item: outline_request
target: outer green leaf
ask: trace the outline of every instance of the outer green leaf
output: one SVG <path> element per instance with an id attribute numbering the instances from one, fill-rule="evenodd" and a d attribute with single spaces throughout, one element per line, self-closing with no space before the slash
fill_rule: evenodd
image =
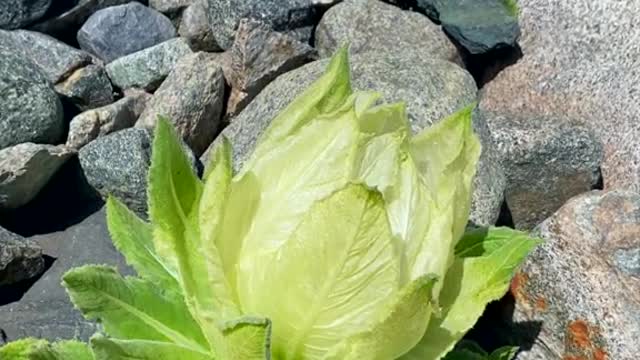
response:
<path id="1" fill-rule="evenodd" d="M 268 319 L 249 317 L 244 317 L 226 323 L 223 330 L 225 338 L 224 352 L 221 356 L 222 359 L 229 360 L 267 360 L 271 358 L 271 324 Z"/>
<path id="2" fill-rule="evenodd" d="M 510 360 L 514 358 L 518 351 L 518 347 L 512 347 L 508 346 L 497 349 L 490 355 L 485 351 L 476 343 L 472 341 L 462 340 L 456 345 L 455 349 L 447 354 L 444 359 L 447 360 Z"/>
<path id="3" fill-rule="evenodd" d="M 139 218 L 117 199 L 113 197 L 109 197 L 107 201 L 107 220 L 110 234 L 115 246 L 125 257 L 128 264 L 132 266 L 141 277 L 156 283 L 164 289 L 179 291 L 179 286 L 176 280 L 177 274 L 170 270 L 168 265 L 163 262 L 155 252 L 153 241 L 153 231 L 151 225 L 143 221 Z"/>
<path id="4" fill-rule="evenodd" d="M 72 269 L 63 276 L 63 284 L 66 288 L 73 302 L 87 319 L 96 319 L 103 323 L 105 331 L 115 338 L 167 341 L 195 351 L 203 351 L 207 348 L 206 343 L 198 326 L 189 313 L 181 297 L 177 296 L 171 292 L 163 293 L 161 289 L 149 282 L 135 278 L 122 278 L 113 268 L 104 266 L 86 266 Z"/>
<path id="5" fill-rule="evenodd" d="M 94 358 L 93 354 L 87 344 L 76 341 L 63 341 L 50 344 L 40 344 L 35 346 L 29 358 L 31 360 L 93 360 Z"/>
<path id="6" fill-rule="evenodd" d="M 95 360 L 198 360 L 214 360 L 213 354 L 197 351 L 191 348 L 183 347 L 177 344 L 170 342 L 143 340 L 121 340 L 108 338 L 101 335 L 94 335 L 91 340 L 91 347 L 95 355 Z"/>
<path id="7" fill-rule="evenodd" d="M 355 360 L 363 359 L 380 360 L 395 359 L 411 350 L 420 340 L 426 329 L 433 310 L 433 303 L 430 299 L 433 286 L 436 280 L 433 276 L 427 275 L 417 279 L 399 293 L 396 299 L 391 305 L 384 318 L 369 330 L 351 337 L 338 346 L 335 354 L 330 355 L 326 359 Z"/>
<path id="8" fill-rule="evenodd" d="M 29 356 L 32 352 L 35 347 L 48 344 L 45 340 L 30 338 L 26 338 L 11 342 L 1 347 L 0 348 L 0 359 L 21 360 L 30 360 Z"/>
<path id="9" fill-rule="evenodd" d="M 335 111 L 352 94 L 350 79 L 350 73 L 347 47 L 342 47 L 332 58 L 324 74 L 309 87 L 273 119 L 268 127 L 260 138 L 252 157 L 250 163 L 259 159 L 289 136 L 293 134 L 317 116 Z"/>
<path id="10" fill-rule="evenodd" d="M 516 269 L 531 250 L 538 244 L 537 240 L 531 238 L 524 233 L 505 228 L 478 229 L 465 235 L 456 248 L 456 259 L 447 273 L 439 300 L 442 310 L 441 315 L 433 317 L 421 342 L 408 354 L 401 359 L 408 360 L 423 360 L 440 359 L 452 348 L 475 323 L 483 312 L 487 303 L 498 299 L 506 293 L 511 279 Z"/>
<path id="11" fill-rule="evenodd" d="M 156 251 L 164 261 L 174 265 L 178 270 L 182 282 L 186 281 L 190 284 L 194 283 L 196 279 L 185 279 L 192 275 L 179 268 L 177 253 L 184 253 L 188 242 L 195 238 L 199 237 L 197 216 L 202 187 L 200 180 L 196 176 L 177 136 L 167 119 L 160 116 L 155 129 L 151 165 L 149 171 L 149 210 L 151 221 L 155 228 L 154 241 Z"/>
<path id="12" fill-rule="evenodd" d="M 334 344 L 351 335 L 367 329 L 388 312 L 389 304 L 400 289 L 399 276 L 399 257 L 395 252 L 395 239 L 390 232 L 381 196 L 360 186 L 350 185 L 327 198 L 315 203 L 285 245 L 271 253 L 256 253 L 250 260 L 259 265 L 266 259 L 271 262 L 267 273 L 249 270 L 245 275 L 253 283 L 261 286 L 256 290 L 249 288 L 248 293 L 261 294 L 260 301 L 250 302 L 245 311 L 264 315 L 273 321 L 274 331 L 273 356 L 278 359 L 321 359 Z"/>
<path id="13" fill-rule="evenodd" d="M 495 350 L 488 358 L 488 360 L 511 360 L 515 357 L 519 350 L 519 348 L 517 347 L 506 346 Z"/>

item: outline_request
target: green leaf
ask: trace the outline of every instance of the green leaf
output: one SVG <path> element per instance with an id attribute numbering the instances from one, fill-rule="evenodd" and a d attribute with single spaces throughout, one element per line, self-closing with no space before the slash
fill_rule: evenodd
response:
<path id="1" fill-rule="evenodd" d="M 221 356 L 221 359 L 230 360 L 261 360 L 270 359 L 271 355 L 271 323 L 268 319 L 252 317 L 243 317 L 226 323 L 223 330 L 225 339 L 224 352 Z"/>
<path id="2" fill-rule="evenodd" d="M 510 360 L 514 359 L 517 354 L 519 350 L 519 347 L 506 346 L 495 350 L 488 358 L 488 360 Z"/>
<path id="3" fill-rule="evenodd" d="M 149 210 L 151 222 L 154 226 L 154 243 L 156 251 L 163 261 L 173 265 L 178 271 L 183 287 L 186 280 L 191 285 L 196 279 L 185 279 L 191 275 L 179 268 L 177 254 L 185 251 L 186 244 L 194 238 L 199 237 L 197 216 L 202 188 L 202 184 L 195 174 L 178 137 L 167 119 L 159 117 L 155 130 L 152 148 L 152 158 L 149 173 Z"/>
<path id="4" fill-rule="evenodd" d="M 391 235 L 386 217 L 383 200 L 379 194 L 356 185 L 351 185 L 315 203 L 287 242 L 280 248 L 273 251 L 255 252 L 244 264 L 269 264 L 267 272 L 260 272 L 247 267 L 243 277 L 256 287 L 246 289 L 249 296 L 259 296 L 259 301 L 249 301 L 242 307 L 247 312 L 261 314 L 272 320 L 274 328 L 273 356 L 279 359 L 320 359 L 334 345 L 346 337 L 367 329 L 388 312 L 389 304 L 400 289 L 399 276 L 399 258 L 394 250 L 396 239 Z M 243 301 L 252 297 L 242 296 Z"/>
<path id="5" fill-rule="evenodd" d="M 456 345 L 455 349 L 448 353 L 444 358 L 444 360 L 512 360 L 518 352 L 518 347 L 505 346 L 497 349 L 490 355 L 485 351 L 475 342 L 466 340 L 462 340 Z"/>
<path id="6" fill-rule="evenodd" d="M 139 218 L 117 199 L 113 197 L 109 197 L 107 201 L 107 221 L 110 234 L 115 247 L 123 254 L 128 264 L 132 266 L 141 277 L 157 284 L 165 289 L 179 291 L 179 286 L 176 280 L 177 275 L 173 271 L 169 269 L 169 265 L 164 263 L 155 252 L 153 241 L 153 230 L 150 224 L 143 221 Z"/>
<path id="7" fill-rule="evenodd" d="M 0 359 L 21 360 L 31 360 L 30 355 L 35 347 L 48 344 L 45 340 L 30 338 L 26 338 L 11 342 L 0 347 Z"/>
<path id="8" fill-rule="evenodd" d="M 171 342 L 147 340 L 121 340 L 109 338 L 99 335 L 94 335 L 91 339 L 91 347 L 95 355 L 95 360 L 178 360 L 211 360 L 215 359 L 211 353 L 200 351 Z"/>
<path id="9" fill-rule="evenodd" d="M 30 338 L 26 338 L 9 343 L 0 348 L 0 359 L 15 360 L 94 360 L 94 357 L 86 343 L 75 341 L 62 341 L 54 343 L 49 343 L 44 340 Z"/>
<path id="10" fill-rule="evenodd" d="M 171 292 L 162 292 L 162 289 L 147 281 L 134 278 L 122 278 L 114 268 L 103 266 L 83 266 L 69 271 L 63 277 L 63 283 L 75 305 L 87 319 L 95 319 L 102 323 L 107 334 L 116 338 L 167 341 L 195 351 L 203 352 L 208 348 L 199 327 L 188 311 L 181 297 Z"/>
<path id="11" fill-rule="evenodd" d="M 352 92 L 351 86 L 348 53 L 347 47 L 343 47 L 335 53 L 323 75 L 310 86 L 275 117 L 260 138 L 249 163 L 261 158 L 275 146 L 279 144 L 286 138 L 293 134 L 320 115 L 333 112 L 342 105 Z"/>
<path id="12" fill-rule="evenodd" d="M 530 238 L 527 234 L 507 228 L 477 229 L 466 234 L 456 247 L 456 259 L 447 273 L 439 299 L 442 309 L 440 315 L 433 317 L 421 342 L 408 354 L 401 359 L 406 360 L 422 360 L 439 359 L 449 352 L 453 347 L 475 323 L 482 314 L 487 304 L 502 297 L 508 289 L 511 280 L 517 268 L 528 254 L 540 241 Z"/>
<path id="13" fill-rule="evenodd" d="M 393 302 L 382 320 L 376 324 L 369 330 L 351 337 L 335 348 L 335 352 L 325 359 L 346 360 L 353 360 L 366 359 L 377 360 L 395 359 L 411 350 L 420 340 L 426 329 L 433 310 L 433 302 L 430 297 L 436 278 L 430 275 L 426 275 L 415 280 L 398 294 L 397 299 Z"/>

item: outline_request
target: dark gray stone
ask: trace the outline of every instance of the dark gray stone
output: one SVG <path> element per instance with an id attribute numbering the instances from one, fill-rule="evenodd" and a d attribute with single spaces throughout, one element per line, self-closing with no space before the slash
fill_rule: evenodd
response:
<path id="1" fill-rule="evenodd" d="M 0 210 L 7 209 L 14 209 L 26 204 L 34 198 L 63 164 L 76 152 L 72 149 L 62 146 L 28 143 L 23 143 L 0 150 Z"/>
<path id="2" fill-rule="evenodd" d="M 25 239 L 20 236 L 0 227 L 0 286 L 11 284 L 39 275 L 44 269 L 44 260 L 42 257 L 42 250 L 35 242 Z"/>
<path id="3" fill-rule="evenodd" d="M 89 65 L 75 71 L 66 79 L 55 86 L 56 92 L 66 98 L 74 104 L 81 110 L 87 110 L 107 105 L 114 101 L 113 88 L 109 79 L 103 66 L 99 65 Z"/>
<path id="4" fill-rule="evenodd" d="M 470 74 L 451 62 L 431 58 L 418 49 L 408 49 L 401 54 L 387 53 L 373 53 L 354 55 L 351 60 L 352 76 L 354 87 L 361 90 L 373 90 L 381 92 L 387 102 L 404 101 L 407 105 L 412 130 L 416 133 L 476 100 L 476 86 Z M 280 76 L 265 88 L 221 133 L 231 140 L 233 146 L 234 166 L 238 170 L 252 152 L 258 138 L 274 117 L 324 71 L 328 60 L 314 62 Z M 474 182 L 475 190 L 473 200 L 474 211 L 471 215 L 471 225 L 490 225 L 496 221 L 503 198 L 504 186 L 504 175 L 493 149 L 492 141 L 485 124 L 479 123 L 483 119 L 479 118 L 474 125 L 480 136 L 484 150 L 479 166 L 479 173 Z M 202 163 L 207 164 L 210 151 L 221 141 L 219 136 L 202 157 Z"/>
<path id="5" fill-rule="evenodd" d="M 149 0 L 149 7 L 153 8 L 162 13 L 169 15 L 175 15 L 189 6 L 195 1 L 193 0 Z"/>
<path id="6" fill-rule="evenodd" d="M 102 9 L 112 6 L 124 4 L 135 0 L 74 0 L 65 6 L 56 4 L 58 11 L 53 16 L 33 25 L 30 29 L 39 32 L 53 36 L 57 38 L 66 37 L 71 29 L 79 29 L 92 14 Z"/>
<path id="7" fill-rule="evenodd" d="M 619 262 L 618 253 L 623 252 L 637 252 L 640 247 L 640 195 L 632 192 L 616 190 L 609 192 L 594 191 L 572 199 L 550 218 L 540 225 L 536 232 L 545 241 L 529 256 L 511 286 L 516 300 L 514 318 L 517 323 L 535 322 L 541 325 L 540 333 L 532 347 L 518 356 L 518 360 L 551 359 L 634 359 L 640 351 L 640 301 L 637 296 L 640 291 L 640 275 L 627 272 L 628 266 Z"/>
<path id="8" fill-rule="evenodd" d="M 221 49 L 217 43 L 214 35 L 208 21 L 206 0 L 195 0 L 192 4 L 183 11 L 181 21 L 178 32 L 181 37 L 187 40 L 193 51 L 205 51 L 209 52 L 220 51 Z"/>
<path id="9" fill-rule="evenodd" d="M 218 66 L 215 56 L 203 52 L 199 52 L 182 58 L 156 92 L 135 126 L 150 129 L 154 128 L 159 115 L 167 117 L 173 124 L 178 132 L 197 156 L 201 155 L 214 139 L 221 121 L 224 93 L 224 79 L 222 69 Z"/>
<path id="10" fill-rule="evenodd" d="M 80 149 L 79 154 L 80 163 L 88 182 L 92 186 L 104 197 L 112 195 L 123 201 L 127 206 L 140 215 L 146 214 L 147 206 L 146 190 L 147 186 L 147 171 L 150 164 L 151 150 L 151 136 L 145 129 L 131 129 L 118 131 L 103 137 L 98 138 Z"/>
<path id="11" fill-rule="evenodd" d="M 11 42 L 4 41 L 6 32 L 0 31 L 0 84 L 0 135 L 0 149 L 23 142 L 56 143 L 60 140 L 64 132 L 64 125 L 62 105 L 48 80 L 40 70 L 31 60 L 20 55 Z"/>
<path id="12" fill-rule="evenodd" d="M 227 76 L 232 89 L 227 108 L 227 114 L 233 116 L 237 114 L 269 83 L 279 75 L 299 67 L 317 58 L 317 52 L 307 44 L 303 43 L 288 35 L 273 31 L 268 25 L 257 20 L 243 19 L 239 25 L 234 43 L 230 51 L 231 71 Z"/>
<path id="13" fill-rule="evenodd" d="M 5 332 L 9 341 L 27 337 L 36 337 L 50 340 L 65 339 L 79 339 L 86 340 L 99 329 L 98 323 L 85 321 L 81 314 L 73 307 L 64 289 L 60 284 L 62 275 L 71 268 L 89 264 L 103 264 L 115 266 L 124 274 L 132 274 L 121 255 L 113 246 L 106 226 L 105 211 L 101 210 L 88 217 L 81 222 L 61 232 L 35 236 L 29 239 L 39 244 L 47 255 L 55 258 L 53 265 L 25 294 L 20 301 L 4 306 L 0 306 L 0 328 Z"/>
<path id="14" fill-rule="evenodd" d="M 146 106 L 151 97 L 151 95 L 142 91 L 128 95 L 112 104 L 99 108 L 84 112 L 74 117 L 70 123 L 68 136 L 66 145 L 73 148 L 78 149 L 99 137 L 112 133 L 116 131 L 132 127 Z"/>
<path id="15" fill-rule="evenodd" d="M 126 89 L 134 87 L 144 89 L 148 91 L 154 91 L 162 82 L 175 66 L 178 61 L 184 56 L 193 53 L 184 39 L 176 38 L 167 41 L 152 47 L 129 55 L 118 59 L 110 63 L 106 67 L 107 73 L 114 85 L 121 89 Z"/>
<path id="16" fill-rule="evenodd" d="M 503 161 L 503 165 L 507 178 L 507 184 L 505 196 L 516 228 L 523 229 L 531 229 L 551 215 L 572 197 L 593 189 L 599 181 L 599 169 L 603 154 L 602 146 L 592 130 L 587 126 L 574 122 L 557 121 L 557 119 L 540 117 L 533 120 L 525 118 L 499 116 L 487 112 L 485 117 Z"/>
<path id="17" fill-rule="evenodd" d="M 259 20 L 273 27 L 275 31 L 290 32 L 302 42 L 309 42 L 312 28 L 316 21 L 317 7 L 314 0 L 207 0 L 209 21 L 218 44 L 224 49 L 231 48 L 239 22 L 243 18 L 250 18 Z"/>
<path id="18" fill-rule="evenodd" d="M 76 70 L 93 62 L 90 54 L 72 47 L 63 43 L 58 40 L 47 35 L 31 31 L 23 30 L 19 30 L 9 33 L 16 46 L 16 51 L 36 64 L 52 84 L 56 84 L 70 75 Z"/>
<path id="19" fill-rule="evenodd" d="M 43 16 L 51 5 L 51 0 L 4 0 L 0 2 L 0 29 L 17 29 L 25 26 L 37 20 Z"/>
<path id="20" fill-rule="evenodd" d="M 95 55 L 106 62 L 110 62 L 123 56 L 134 53 L 158 44 L 176 36 L 176 32 L 170 20 L 160 13 L 137 2 L 132 2 L 127 4 L 109 7 L 94 13 L 86 22 L 78 32 L 77 38 L 81 48 Z"/>
<path id="21" fill-rule="evenodd" d="M 520 29 L 518 23 L 518 10 L 515 0 L 417 0 L 418 8 L 423 10 L 436 20 L 442 23 L 443 28 L 462 46 L 472 54 L 478 54 L 485 53 L 491 50 L 506 46 L 514 46 L 520 34 Z"/>
<path id="22" fill-rule="evenodd" d="M 462 63 L 457 49 L 442 30 L 440 26 L 435 24 L 427 17 L 416 12 L 403 10 L 397 7 L 378 0 L 346 0 L 328 10 L 323 16 L 315 32 L 315 45 L 322 57 L 329 57 L 340 47 L 345 44 L 349 45 L 350 52 L 354 54 L 372 51 L 396 52 L 400 53 L 410 47 L 419 47 L 432 57 Z"/>

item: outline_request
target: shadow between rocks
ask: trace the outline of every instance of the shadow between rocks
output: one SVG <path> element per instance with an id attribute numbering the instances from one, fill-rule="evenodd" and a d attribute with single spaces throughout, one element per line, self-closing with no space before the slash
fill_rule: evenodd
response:
<path id="1" fill-rule="evenodd" d="M 21 208 L 6 212 L 0 213 L 0 225 L 8 230 L 25 237 L 41 234 L 45 234 L 64 230 L 70 226 L 78 223 L 101 208 L 104 202 L 96 192 L 87 182 L 77 156 L 66 162 L 33 200 Z"/>

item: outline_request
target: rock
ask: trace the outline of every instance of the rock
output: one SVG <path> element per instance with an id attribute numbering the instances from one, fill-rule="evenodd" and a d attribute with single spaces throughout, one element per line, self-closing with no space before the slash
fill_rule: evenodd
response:
<path id="1" fill-rule="evenodd" d="M 71 149 L 61 146 L 28 143 L 24 143 L 0 150 L 0 209 L 14 209 L 26 204 L 34 198 L 56 172 L 75 152 Z"/>
<path id="2" fill-rule="evenodd" d="M 431 58 L 418 49 L 408 49 L 402 53 L 372 53 L 356 55 L 351 58 L 352 75 L 354 87 L 361 90 L 375 90 L 381 92 L 386 102 L 405 101 L 408 107 L 408 114 L 413 132 L 418 132 L 475 100 L 476 96 L 476 87 L 472 77 L 465 71 L 451 62 Z M 272 118 L 287 105 L 324 71 L 328 61 L 322 59 L 280 76 L 265 88 L 231 123 L 222 133 L 232 142 L 234 153 L 234 166 L 238 170 L 252 152 L 257 139 L 267 126 Z M 474 125 L 479 131 L 484 150 L 479 166 L 479 173 L 493 176 L 489 177 L 478 176 L 474 183 L 476 190 L 473 196 L 474 211 L 471 216 L 471 224 L 486 225 L 494 223 L 497 219 L 503 198 L 504 186 L 504 175 L 499 163 L 491 152 L 493 145 L 485 124 L 477 123 L 483 119 L 479 118 Z M 219 137 L 202 157 L 202 163 L 207 164 L 209 153 L 220 142 Z"/>
<path id="3" fill-rule="evenodd" d="M 183 11 L 181 21 L 178 32 L 180 36 L 188 42 L 192 50 L 197 51 L 203 51 L 212 52 L 221 50 L 210 27 L 207 15 L 207 7 L 206 0 L 196 0 Z"/>
<path id="4" fill-rule="evenodd" d="M 51 0 L 4 0 L 0 2 L 0 29 L 17 29 L 25 26 L 37 20 L 43 16 L 51 5 Z"/>
<path id="5" fill-rule="evenodd" d="M 38 276 L 44 269 L 44 260 L 42 257 L 42 249 L 35 243 L 5 229 L 0 226 L 0 286 L 11 284 Z"/>
<path id="6" fill-rule="evenodd" d="M 51 83 L 55 84 L 67 77 L 76 70 L 92 62 L 92 58 L 88 53 L 78 50 L 55 39 L 47 35 L 31 31 L 22 30 L 18 30 L 9 33 L 16 47 L 16 51 L 36 64 Z"/>
<path id="7" fill-rule="evenodd" d="M 406 11 L 378 0 L 347 0 L 329 9 L 323 16 L 315 32 L 315 45 L 322 57 L 330 57 L 342 44 L 349 44 L 350 53 L 354 54 L 372 51 L 377 52 L 383 51 L 400 53 L 411 47 L 419 47 L 432 57 L 462 63 L 456 48 L 439 26 L 423 15 L 412 11 Z"/>
<path id="8" fill-rule="evenodd" d="M 84 112 L 74 117 L 70 123 L 68 136 L 66 145 L 75 149 L 79 149 L 95 139 L 120 130 L 132 127 L 142 112 L 152 95 L 140 91 L 139 93 L 125 97 L 112 104 L 99 108 Z"/>
<path id="9" fill-rule="evenodd" d="M 418 8 L 424 11 L 441 23 L 445 31 L 453 37 L 458 43 L 472 54 L 482 54 L 498 48 L 515 46 L 520 33 L 518 22 L 518 3 L 514 0 L 476 0 L 472 1 L 462 0 L 417 0 Z"/>
<path id="10" fill-rule="evenodd" d="M 640 300 L 636 297 L 640 290 L 640 269 L 638 260 L 640 225 L 640 194 L 617 190 L 609 192 L 594 191 L 577 197 L 571 200 L 537 229 L 537 233 L 544 239 L 544 243 L 533 252 L 515 278 L 511 288 L 516 299 L 515 320 L 519 322 L 536 322 L 542 326 L 539 336 L 532 348 L 519 356 L 518 360 L 549 359 L 634 359 L 640 351 Z"/>
<path id="11" fill-rule="evenodd" d="M 222 70 L 218 65 L 214 56 L 203 52 L 198 52 L 184 57 L 179 61 L 173 70 L 158 89 L 139 119 L 135 126 L 154 129 L 158 116 L 165 116 L 172 122 L 178 132 L 198 157 L 203 153 L 214 139 L 221 121 L 224 93 L 224 79 Z"/>
<path id="12" fill-rule="evenodd" d="M 316 4 L 314 0 L 208 0 L 208 17 L 217 42 L 222 49 L 229 49 L 233 43 L 235 32 L 241 19 L 248 18 L 259 20 L 273 27 L 275 31 L 289 32 L 300 41 L 308 43 L 312 32 L 311 28 L 316 24 L 317 11 L 320 4 Z"/>
<path id="13" fill-rule="evenodd" d="M 127 4 L 109 7 L 96 12 L 90 17 L 78 32 L 77 39 L 81 48 L 95 55 L 106 62 L 110 62 L 123 56 L 134 53 L 161 43 L 176 36 L 176 32 L 170 20 L 166 16 L 135 1 Z"/>
<path id="14" fill-rule="evenodd" d="M 2 41 L 3 34 L 0 30 L 0 85 L 0 137 L 0 149 L 24 142 L 55 143 L 60 140 L 64 132 L 64 123 L 62 106 L 50 83 L 35 64 L 28 59 L 18 54 L 15 48 Z"/>
<path id="15" fill-rule="evenodd" d="M 50 234 L 33 236 L 31 240 L 41 245 L 47 255 L 55 258 L 53 265 L 24 295 L 20 301 L 0 307 L 0 329 L 4 331 L 9 341 L 27 337 L 36 337 L 50 340 L 65 339 L 77 339 L 86 340 L 99 329 L 99 324 L 84 320 L 81 314 L 74 308 L 60 283 L 62 275 L 71 268 L 89 264 L 105 264 L 115 266 L 124 274 L 133 274 L 132 270 L 127 267 L 123 258 L 113 246 L 106 226 L 105 211 L 101 210 L 88 217 L 81 222 L 62 231 Z"/>
<path id="16" fill-rule="evenodd" d="M 101 137 L 81 148 L 79 152 L 79 159 L 88 182 L 104 197 L 112 195 L 123 201 L 127 206 L 140 215 L 146 214 L 147 206 L 146 190 L 147 186 L 147 171 L 150 163 L 151 149 L 151 136 L 146 130 L 133 128 L 123 130 Z"/>
<path id="17" fill-rule="evenodd" d="M 118 59 L 110 63 L 106 67 L 107 73 L 113 84 L 117 87 L 123 89 L 134 87 L 140 88 L 150 91 L 154 91 L 162 82 L 182 57 L 192 52 L 184 39 L 177 38 L 169 40 L 153 47 L 140 51 Z"/>
<path id="18" fill-rule="evenodd" d="M 47 16 L 47 19 L 31 26 L 31 30 L 47 34 L 57 38 L 62 38 L 66 37 L 70 31 L 73 31 L 73 35 L 70 40 L 75 39 L 77 31 L 92 14 L 102 9 L 112 6 L 124 4 L 133 0 L 75 0 L 68 2 L 67 6 L 58 1 L 56 5 L 56 12 L 51 17 Z"/>
<path id="19" fill-rule="evenodd" d="M 75 71 L 66 79 L 55 86 L 56 92 L 66 98 L 77 106 L 81 110 L 87 110 L 107 105 L 114 101 L 113 88 L 109 79 L 103 66 L 99 65 L 89 65 Z"/>
<path id="20" fill-rule="evenodd" d="M 268 25 L 256 20 L 242 19 L 239 25 L 234 43 L 230 51 L 231 67 L 231 72 L 228 76 L 232 91 L 229 99 L 227 113 L 232 116 L 238 114 L 267 84 L 280 75 L 303 65 L 317 58 L 316 51 L 308 45 L 300 42 L 288 35 L 273 31 Z"/>
<path id="21" fill-rule="evenodd" d="M 550 216 L 568 200 L 575 196 L 592 190 L 598 183 L 600 175 L 599 169 L 603 154 L 601 144 L 591 129 L 578 123 L 558 122 L 554 119 L 541 117 L 532 121 L 528 118 L 506 117 L 491 115 L 485 116 L 496 145 L 503 160 L 503 165 L 507 179 L 507 184 L 505 196 L 515 226 L 519 229 L 531 229 Z"/>
<path id="22" fill-rule="evenodd" d="M 195 0 L 149 0 L 149 6 L 154 9 L 164 14 L 173 15 L 183 10 L 192 4 Z"/>
<path id="23" fill-rule="evenodd" d="M 587 0 L 576 0 L 568 2 L 559 0 L 519 0 L 521 35 L 519 43 L 525 56 L 515 64 L 505 69 L 484 87 L 481 105 L 483 109 L 504 117 L 524 117 L 530 123 L 541 117 L 551 118 L 558 122 L 578 121 L 590 125 L 604 145 L 604 155 L 602 167 L 604 189 L 625 189 L 640 193 L 640 123 L 637 116 L 640 111 L 637 95 L 640 91 L 640 73 L 634 70 L 640 58 L 640 47 L 626 41 L 640 35 L 640 29 L 635 24 L 640 8 L 640 3 L 628 0 L 617 2 L 595 2 Z"/>

